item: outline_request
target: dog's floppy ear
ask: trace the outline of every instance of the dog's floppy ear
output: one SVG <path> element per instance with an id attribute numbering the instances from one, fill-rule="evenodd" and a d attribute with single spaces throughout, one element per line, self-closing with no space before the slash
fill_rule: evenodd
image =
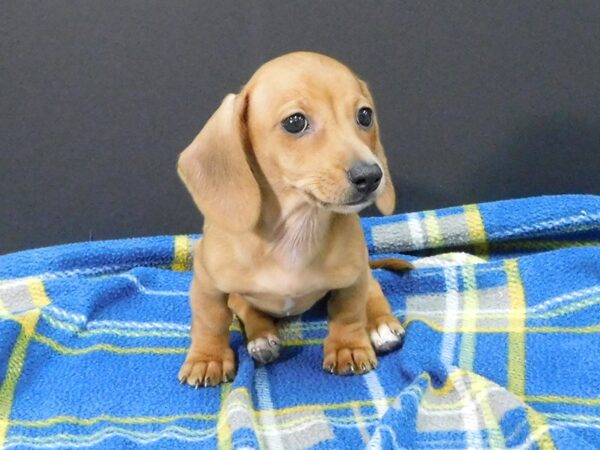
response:
<path id="1" fill-rule="evenodd" d="M 375 203 L 380 212 L 385 215 L 389 215 L 394 212 L 396 199 L 395 190 L 389 169 L 385 152 L 380 139 L 380 134 L 377 113 L 374 116 L 375 120 L 373 124 L 376 140 L 374 151 L 375 154 L 381 163 L 384 175 L 385 185 L 384 190 Z M 360 79 L 359 81 L 363 94 L 367 97 L 374 107 L 374 101 L 366 83 Z"/>
<path id="2" fill-rule="evenodd" d="M 385 152 L 380 140 L 378 123 L 376 118 L 375 123 L 376 140 L 375 153 L 382 165 L 386 184 L 382 193 L 376 200 L 376 205 L 380 212 L 385 215 L 389 215 L 393 213 L 396 205 L 396 199 L 395 190 L 389 169 Z"/>
<path id="3" fill-rule="evenodd" d="M 256 225 L 260 212 L 260 192 L 258 184 L 247 161 L 246 148 L 248 144 L 246 122 L 247 98 L 244 94 L 228 94 L 220 106 L 194 140 L 180 155 L 177 166 L 179 175 L 192 196 L 197 206 L 206 218 L 233 232 L 239 232 L 251 229 Z"/>

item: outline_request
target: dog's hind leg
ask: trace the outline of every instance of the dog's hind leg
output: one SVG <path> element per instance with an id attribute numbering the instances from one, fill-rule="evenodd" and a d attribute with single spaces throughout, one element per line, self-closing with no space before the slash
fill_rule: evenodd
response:
<path id="1" fill-rule="evenodd" d="M 249 303 L 240 294 L 229 294 L 228 306 L 238 317 L 243 325 L 247 341 L 247 350 L 256 362 L 267 364 L 277 359 L 280 353 L 281 345 L 281 341 L 278 335 L 276 326 L 273 318 L 255 308 Z"/>

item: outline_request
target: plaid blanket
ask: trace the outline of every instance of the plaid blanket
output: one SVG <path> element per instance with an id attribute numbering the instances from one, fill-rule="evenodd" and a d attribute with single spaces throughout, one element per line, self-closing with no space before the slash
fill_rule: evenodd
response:
<path id="1" fill-rule="evenodd" d="M 283 321 L 281 327 L 285 348 L 279 361 L 267 366 L 257 366 L 245 348 L 238 323 L 232 325 L 232 342 L 240 368 L 233 384 L 195 390 L 177 383 L 176 375 L 186 353 L 190 320 L 187 298 L 194 236 L 158 237 L 83 243 L 27 251 L 0 256 L 0 448 L 253 448 L 276 449 L 315 448 L 599 448 L 600 443 L 600 196 L 552 196 L 465 206 L 362 221 L 372 257 L 399 256 L 411 260 L 417 269 L 406 275 L 380 270 L 374 272 L 407 330 L 404 348 L 381 357 L 378 369 L 365 375 L 340 377 L 321 371 L 322 341 L 326 333 L 325 311 L 322 304 L 301 317 Z"/>

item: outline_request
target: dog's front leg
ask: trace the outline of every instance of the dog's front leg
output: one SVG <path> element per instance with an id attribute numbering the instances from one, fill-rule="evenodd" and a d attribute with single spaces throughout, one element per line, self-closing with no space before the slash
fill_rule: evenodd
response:
<path id="1" fill-rule="evenodd" d="M 376 367 L 377 360 L 367 332 L 367 308 L 369 275 L 366 269 L 354 285 L 333 292 L 328 302 L 328 335 L 324 343 L 324 356 L 323 369 L 332 373 L 343 374 L 355 374 L 364 373 Z"/>
<path id="2" fill-rule="evenodd" d="M 370 275 L 367 310 L 368 328 L 369 335 L 374 348 L 377 353 L 382 353 L 390 351 L 400 346 L 402 343 L 405 332 L 399 320 L 393 314 L 389 303 L 382 291 L 380 284 L 372 275 Z"/>
<path id="3" fill-rule="evenodd" d="M 191 344 L 185 361 L 179 372 L 178 376 L 180 381 L 195 387 L 205 386 L 213 386 L 223 382 L 231 381 L 235 374 L 235 367 L 234 354 L 230 346 L 229 335 L 229 329 L 232 319 L 232 314 L 227 305 L 227 295 L 217 290 L 208 277 L 197 264 L 190 290 L 190 300 L 192 313 Z"/>

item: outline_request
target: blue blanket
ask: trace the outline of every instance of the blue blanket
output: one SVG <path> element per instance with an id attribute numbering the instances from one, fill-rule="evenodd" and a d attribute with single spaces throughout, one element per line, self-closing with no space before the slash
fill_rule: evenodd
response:
<path id="1" fill-rule="evenodd" d="M 600 196 L 553 196 L 490 203 L 363 220 L 371 257 L 400 256 L 412 261 L 417 269 L 408 274 L 374 271 L 395 311 L 408 329 L 403 349 L 380 357 L 378 370 L 362 376 L 335 376 L 321 371 L 322 341 L 326 333 L 325 309 L 320 305 L 302 317 L 283 321 L 280 328 L 285 347 L 280 359 L 269 366 L 258 366 L 248 354 L 237 323 L 232 324 L 232 344 L 238 359 L 238 372 L 233 384 L 195 390 L 177 383 L 176 375 L 186 353 L 190 320 L 187 292 L 191 277 L 191 247 L 196 236 L 157 237 L 74 244 L 21 252 L 0 257 L 0 448 L 253 448 L 276 449 L 313 448 L 600 448 Z"/>

